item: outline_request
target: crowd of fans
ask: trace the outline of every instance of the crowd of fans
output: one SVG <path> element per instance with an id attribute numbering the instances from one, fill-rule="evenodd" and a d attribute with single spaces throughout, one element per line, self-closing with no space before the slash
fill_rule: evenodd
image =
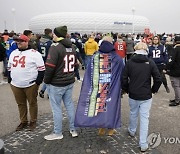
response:
<path id="1" fill-rule="evenodd" d="M 13 31 L 9 32 L 6 30 L 0 34 L 0 61 L 3 61 L 3 75 L 4 79 L 8 78 L 8 82 L 11 83 L 11 88 L 15 97 L 19 110 L 21 123 L 16 130 L 18 131 L 28 126 L 26 99 L 29 103 L 30 121 L 29 129 L 33 131 L 36 127 L 37 115 L 37 98 L 39 85 L 44 81 L 41 89 L 39 92 L 39 96 L 44 98 L 45 89 L 47 89 L 52 109 L 54 122 L 54 133 L 43 137 L 47 140 L 62 139 L 62 111 L 58 107 L 60 101 L 63 100 L 68 112 L 71 137 L 75 137 L 78 135 L 74 126 L 74 109 L 72 101 L 72 90 L 74 81 L 74 74 L 77 79 L 77 81 L 82 82 L 79 72 L 79 69 L 87 70 L 88 67 L 98 50 L 101 54 L 111 46 L 111 50 L 106 53 L 114 52 L 121 58 L 125 67 L 122 85 L 122 93 L 124 92 L 129 93 L 131 111 L 130 124 L 128 129 L 131 136 L 135 135 L 136 128 L 135 123 L 138 112 L 135 113 L 136 118 L 132 116 L 133 112 L 133 105 L 139 103 L 139 106 L 134 106 L 134 108 L 145 108 L 142 110 L 147 110 L 146 116 L 148 118 L 143 120 L 146 126 L 146 131 L 141 133 L 140 143 L 145 146 L 140 150 L 145 151 L 147 150 L 146 140 L 147 136 L 149 111 L 151 107 L 151 94 L 157 92 L 162 81 L 163 84 L 167 93 L 170 93 L 170 89 L 166 78 L 166 74 L 169 75 L 175 95 L 174 99 L 170 101 L 169 106 L 178 106 L 180 103 L 180 52 L 179 48 L 180 44 L 180 36 L 177 34 L 165 34 L 165 33 L 157 35 L 151 33 L 147 34 L 128 34 L 108 33 L 104 34 L 100 33 L 82 34 L 75 32 L 67 35 L 67 26 L 61 26 L 54 29 L 47 28 L 44 30 L 44 34 L 35 34 L 30 30 L 26 30 L 21 34 L 17 34 Z M 143 76 L 139 77 L 144 85 L 140 88 L 140 92 L 137 88 L 140 84 L 136 75 L 140 74 L 144 70 Z M 151 77 L 152 76 L 155 82 L 153 88 L 149 89 Z M 145 65 L 140 64 L 150 64 L 150 68 Z M 28 66 L 24 70 L 25 65 L 26 61 Z M 102 128 L 100 134 L 104 131 Z M 18 75 L 22 75 L 19 79 Z M 142 106 L 145 102 L 146 106 Z"/>

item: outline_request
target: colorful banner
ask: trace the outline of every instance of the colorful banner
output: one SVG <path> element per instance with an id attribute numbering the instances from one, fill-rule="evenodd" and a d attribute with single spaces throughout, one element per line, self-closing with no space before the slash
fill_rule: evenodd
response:
<path id="1" fill-rule="evenodd" d="M 116 128 L 120 127 L 120 123 L 121 89 L 121 73 L 124 65 L 122 60 L 115 52 L 105 53 L 98 52 L 91 58 L 91 63 L 88 67 L 85 73 L 84 79 L 82 85 L 79 99 L 75 119 L 75 127 L 85 127 L 106 128 Z"/>

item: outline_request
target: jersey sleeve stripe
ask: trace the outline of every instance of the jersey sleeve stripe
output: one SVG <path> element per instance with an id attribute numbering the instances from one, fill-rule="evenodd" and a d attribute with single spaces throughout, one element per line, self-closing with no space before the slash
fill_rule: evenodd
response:
<path id="1" fill-rule="evenodd" d="M 43 66 L 39 66 L 38 68 L 42 68 L 45 67 L 44 64 Z"/>
<path id="2" fill-rule="evenodd" d="M 56 67 L 56 65 L 48 63 L 46 63 L 46 65 L 52 67 Z"/>

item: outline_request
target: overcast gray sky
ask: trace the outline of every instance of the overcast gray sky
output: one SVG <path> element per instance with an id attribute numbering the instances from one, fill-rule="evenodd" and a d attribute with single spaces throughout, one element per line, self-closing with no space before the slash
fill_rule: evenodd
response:
<path id="1" fill-rule="evenodd" d="M 16 28 L 18 32 L 22 32 L 23 30 L 28 28 L 28 25 L 31 18 L 37 15 L 48 13 L 61 12 L 94 12 L 111 13 L 128 14 L 132 15 L 132 8 L 135 7 L 135 15 L 139 15 L 147 17 L 150 21 L 150 28 L 152 32 L 156 31 L 158 33 L 166 32 L 169 33 L 180 33 L 180 10 L 179 8 L 180 4 L 180 0 L 0 0 L 1 7 L 0 12 L 0 33 L 6 28 L 10 31 L 14 29 L 14 16 L 15 18 Z"/>

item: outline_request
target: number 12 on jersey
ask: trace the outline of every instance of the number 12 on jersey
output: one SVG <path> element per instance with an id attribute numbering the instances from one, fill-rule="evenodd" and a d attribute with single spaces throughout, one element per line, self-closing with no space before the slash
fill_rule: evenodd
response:
<path id="1" fill-rule="evenodd" d="M 74 70 L 75 59 L 75 55 L 66 55 L 64 58 L 65 66 L 64 71 L 65 73 L 69 72 L 73 72 Z"/>

